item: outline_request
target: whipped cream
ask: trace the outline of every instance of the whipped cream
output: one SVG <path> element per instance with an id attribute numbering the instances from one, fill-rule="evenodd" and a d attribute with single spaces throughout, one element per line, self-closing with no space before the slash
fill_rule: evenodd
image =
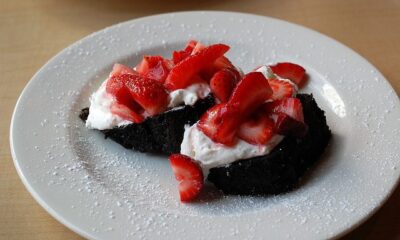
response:
<path id="1" fill-rule="evenodd" d="M 181 153 L 199 161 L 204 171 L 207 173 L 208 169 L 229 164 L 240 159 L 245 159 L 268 154 L 275 146 L 281 142 L 284 136 L 276 134 L 264 145 L 256 145 L 250 144 L 240 139 L 239 138 L 235 146 L 230 147 L 214 142 L 201 131 L 197 127 L 197 123 L 191 126 L 185 126 L 184 138 L 181 144 Z"/>
<path id="2" fill-rule="evenodd" d="M 110 106 L 116 101 L 113 96 L 106 92 L 106 84 L 107 80 L 102 83 L 102 84 L 97 91 L 92 94 L 89 99 L 90 102 L 89 113 L 88 117 L 86 121 L 86 126 L 90 129 L 96 129 L 101 130 L 113 128 L 113 127 L 126 125 L 131 123 L 131 122 L 123 119 L 116 115 L 111 113 Z"/>
<path id="3" fill-rule="evenodd" d="M 173 108 L 178 106 L 182 104 L 187 105 L 194 105 L 200 97 L 200 99 L 202 99 L 209 95 L 210 91 L 209 85 L 206 83 L 196 83 L 198 84 L 193 84 L 184 89 L 178 89 L 169 93 L 169 102 L 168 106 L 169 108 Z"/>
<path id="4" fill-rule="evenodd" d="M 126 125 L 130 124 L 133 122 L 120 118 L 119 116 L 112 113 L 110 107 L 116 100 L 112 95 L 106 92 L 106 87 L 107 79 L 101 85 L 98 90 L 91 95 L 89 99 L 90 102 L 89 113 L 88 117 L 86 121 L 86 126 L 90 129 L 95 129 L 102 130 L 109 129 Z M 201 100 L 206 97 L 210 93 L 210 89 L 207 83 L 199 83 L 188 86 L 186 89 L 180 89 L 170 92 L 168 97 L 169 101 L 168 107 L 174 109 L 178 107 L 183 104 L 186 105 L 194 105 L 200 97 Z"/>

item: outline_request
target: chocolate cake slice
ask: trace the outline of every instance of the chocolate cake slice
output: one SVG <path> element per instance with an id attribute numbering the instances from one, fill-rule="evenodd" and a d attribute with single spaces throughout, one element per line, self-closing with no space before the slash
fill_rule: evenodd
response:
<path id="1" fill-rule="evenodd" d="M 199 120 L 200 117 L 204 112 L 215 104 L 214 98 L 210 93 L 206 98 L 198 100 L 193 106 L 185 105 L 165 112 L 156 116 L 147 118 L 146 120 L 138 124 L 134 123 L 127 125 L 106 130 L 102 130 L 106 138 L 110 138 L 126 148 L 136 150 L 141 152 L 158 153 L 170 154 L 179 152 L 184 133 L 184 126 L 187 124 L 192 125 Z M 80 118 L 84 121 L 86 121 L 90 109 L 86 108 L 81 110 Z"/>
<path id="2" fill-rule="evenodd" d="M 302 103 L 305 123 L 309 126 L 307 135 L 301 138 L 289 137 L 285 137 L 283 141 L 272 150 L 270 154 L 237 161 L 225 167 L 211 168 L 207 179 L 226 194 L 251 195 L 257 195 L 276 194 L 288 191 L 293 188 L 309 167 L 318 160 L 324 151 L 331 137 L 331 132 L 326 122 L 324 111 L 319 108 L 312 95 L 306 94 L 297 94 Z"/>

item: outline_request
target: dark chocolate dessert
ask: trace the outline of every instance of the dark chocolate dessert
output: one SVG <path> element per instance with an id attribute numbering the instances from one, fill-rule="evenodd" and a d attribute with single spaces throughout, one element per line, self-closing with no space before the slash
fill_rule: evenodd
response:
<path id="1" fill-rule="evenodd" d="M 326 119 L 324 113 L 317 105 L 312 95 L 304 94 L 298 94 L 297 97 L 301 100 L 304 114 L 304 120 L 308 127 L 308 133 L 303 137 L 286 136 L 284 140 L 272 150 L 272 152 L 266 155 L 237 161 L 225 167 L 211 168 L 207 179 L 226 194 L 254 195 L 259 194 L 276 194 L 288 191 L 293 188 L 308 168 L 318 160 L 324 151 L 331 137 L 331 133 L 329 128 L 326 123 Z"/>
<path id="2" fill-rule="evenodd" d="M 136 150 L 142 152 L 157 153 L 172 154 L 180 151 L 180 145 L 183 139 L 184 127 L 187 124 L 191 125 L 195 123 L 205 111 L 214 105 L 214 97 L 210 95 L 204 99 L 199 100 L 192 106 L 188 105 L 184 105 L 175 109 L 170 110 L 150 118 L 146 118 L 142 123 L 134 123 L 127 125 L 106 130 L 102 130 L 106 138 L 110 138 L 126 148 Z M 80 118 L 84 121 L 86 121 L 90 109 L 86 108 L 81 110 Z"/>

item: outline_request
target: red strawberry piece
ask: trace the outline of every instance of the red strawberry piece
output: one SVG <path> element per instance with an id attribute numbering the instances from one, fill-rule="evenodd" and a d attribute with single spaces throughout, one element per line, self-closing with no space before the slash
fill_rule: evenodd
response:
<path id="1" fill-rule="evenodd" d="M 190 40 L 187 44 L 184 50 L 185 51 L 191 53 L 192 53 L 193 49 L 194 49 L 198 42 L 199 41 L 194 40 Z"/>
<path id="2" fill-rule="evenodd" d="M 119 102 L 114 102 L 111 106 L 111 113 L 116 115 L 122 118 L 122 119 L 130 121 L 135 123 L 139 123 L 143 121 L 144 119 L 145 118 L 141 115 L 132 110 L 127 106 L 123 104 L 117 103 Z"/>
<path id="3" fill-rule="evenodd" d="M 186 50 L 182 50 L 180 51 L 174 51 L 172 57 L 173 63 L 176 65 L 177 64 L 188 57 L 192 53 L 188 52 L 184 51 Z"/>
<path id="4" fill-rule="evenodd" d="M 306 80 L 305 73 L 305 69 L 302 67 L 296 64 L 287 62 L 281 62 L 283 63 L 278 63 L 275 65 L 270 66 L 270 67 L 274 74 L 275 74 L 281 77 L 281 78 L 285 78 L 290 80 L 294 82 L 297 86 L 302 87 Z"/>
<path id="5" fill-rule="evenodd" d="M 191 54 L 195 54 L 200 51 L 206 48 L 207 46 L 199 42 L 195 42 L 197 43 L 195 44 L 193 49 L 191 53 Z"/>
<path id="6" fill-rule="evenodd" d="M 214 66 L 218 68 L 218 69 L 229 68 L 235 68 L 235 67 L 227 57 L 223 56 L 219 58 L 214 62 Z"/>
<path id="7" fill-rule="evenodd" d="M 268 112 L 273 113 L 283 113 L 298 121 L 303 122 L 304 122 L 304 119 L 302 105 L 301 101 L 297 98 L 284 98 L 286 99 L 279 100 L 272 102 L 270 102 L 265 104 L 265 108 Z"/>
<path id="8" fill-rule="evenodd" d="M 263 106 L 266 111 L 271 114 L 275 122 L 275 126 L 277 133 L 284 135 L 304 136 L 307 132 L 308 127 L 304 122 L 304 117 L 303 112 L 302 105 L 300 100 L 296 98 L 288 98 L 268 103 Z"/>
<path id="9" fill-rule="evenodd" d="M 258 72 L 253 72 L 244 76 L 244 77 L 237 85 L 228 102 L 223 104 L 219 104 L 210 109 L 204 114 L 202 116 L 198 124 L 198 128 L 206 135 L 215 142 L 230 146 L 234 145 L 236 141 L 236 132 L 240 125 L 246 118 L 269 98 L 272 93 L 271 89 L 269 86 L 268 82 L 262 74 Z"/>
<path id="10" fill-rule="evenodd" d="M 197 125 L 200 130 L 206 135 L 210 138 L 212 139 L 218 129 L 218 127 L 222 121 L 220 118 L 221 110 L 222 108 L 226 106 L 226 104 L 217 104 L 212 107 L 205 112 L 201 117 Z"/>
<path id="11" fill-rule="evenodd" d="M 166 109 L 168 102 L 168 94 L 165 90 L 162 84 L 155 80 L 149 78 L 145 78 L 141 76 L 133 75 L 123 75 L 119 77 L 123 77 L 125 81 L 125 85 L 129 91 L 131 97 L 151 116 L 153 116 L 164 111 Z"/>
<path id="12" fill-rule="evenodd" d="M 114 76 L 118 76 L 124 74 L 139 74 L 136 71 L 129 67 L 122 64 L 116 63 L 118 64 L 114 64 L 113 69 L 110 74 L 109 76 L 110 78 Z"/>
<path id="13" fill-rule="evenodd" d="M 106 86 L 106 91 L 115 97 L 118 103 L 123 104 L 128 106 L 133 100 L 128 89 L 126 87 L 124 78 L 121 77 L 121 75 L 115 75 L 108 79 Z"/>
<path id="14" fill-rule="evenodd" d="M 300 121 L 298 121 L 291 117 L 283 113 L 274 113 L 276 114 L 272 114 L 272 118 L 274 119 L 276 132 L 279 134 L 284 135 L 290 135 L 298 137 L 302 137 L 305 136 L 308 130 L 308 126 L 304 123 Z"/>
<path id="15" fill-rule="evenodd" d="M 219 71 L 227 68 L 234 72 L 238 79 L 241 79 L 242 76 L 241 75 L 234 65 L 224 56 L 223 56 L 219 58 L 211 65 L 202 70 L 200 74 L 204 79 L 208 79 L 212 78 L 213 75 Z"/>
<path id="16" fill-rule="evenodd" d="M 192 54 L 193 50 L 197 44 L 198 42 L 194 40 L 190 40 L 187 44 L 185 48 L 183 50 L 175 51 L 173 52 L 172 59 L 174 64 L 176 64 L 180 62 Z"/>
<path id="17" fill-rule="evenodd" d="M 195 54 L 191 55 L 174 66 L 170 72 L 165 82 L 166 87 L 171 90 L 173 90 L 185 88 L 193 83 L 192 80 L 193 76 L 200 72 L 203 69 L 207 67 L 229 50 L 229 46 L 222 44 L 216 44 L 205 48 Z"/>
<path id="18" fill-rule="evenodd" d="M 160 56 L 145 56 L 140 64 L 139 63 L 136 67 L 137 72 L 143 76 L 147 78 L 150 78 L 158 81 L 162 83 L 164 82 L 169 72 L 172 67 L 172 63 L 168 60 L 167 60 Z"/>
<path id="19" fill-rule="evenodd" d="M 144 112 L 144 109 L 139 105 L 138 105 L 132 97 L 129 90 L 126 86 L 125 83 L 128 78 L 122 75 L 115 75 L 108 79 L 106 86 L 106 92 L 107 92 L 114 96 L 119 104 L 122 104 L 126 106 L 136 113 L 140 114 Z"/>
<path id="20" fill-rule="evenodd" d="M 265 113 L 258 113 L 253 116 L 240 125 L 238 132 L 238 137 L 247 142 L 251 144 L 256 144 L 265 145 L 270 138 L 274 135 L 274 121 Z"/>
<path id="21" fill-rule="evenodd" d="M 273 100 L 278 100 L 290 97 L 293 97 L 293 95 L 296 91 L 293 85 L 283 80 L 273 79 L 268 79 L 268 81 L 273 92 L 272 96 L 270 98 Z"/>
<path id="22" fill-rule="evenodd" d="M 237 85 L 232 94 L 229 100 L 229 104 L 237 107 L 243 118 L 247 117 L 263 103 L 270 98 L 272 94 L 272 90 L 267 80 L 262 73 L 258 72 L 251 72 L 246 74 L 242 79 Z"/>
<path id="23" fill-rule="evenodd" d="M 208 79 L 212 77 L 215 73 L 222 69 L 227 68 L 236 69 L 234 65 L 231 63 L 229 59 L 224 56 L 222 56 L 213 61 L 215 62 L 201 71 L 201 75 L 206 79 Z M 200 51 L 206 48 L 207 46 L 199 42 L 191 42 L 185 50 L 189 50 L 190 48 L 189 46 L 193 46 L 193 44 L 195 44 L 191 53 L 191 54 L 195 54 Z"/>
<path id="24" fill-rule="evenodd" d="M 229 69 L 223 69 L 214 74 L 210 81 L 210 87 L 215 97 L 217 97 L 220 101 L 221 102 L 226 102 L 228 101 L 230 96 L 238 81 L 236 74 L 231 70 Z"/>
<path id="25" fill-rule="evenodd" d="M 183 202 L 188 202 L 196 198 L 200 193 L 202 189 L 204 184 L 204 180 L 202 170 L 198 163 L 189 157 L 181 154 L 172 154 L 169 158 L 173 172 L 177 181 L 179 182 L 179 188 L 180 200 Z"/>
<path id="26" fill-rule="evenodd" d="M 214 106 L 201 116 L 197 126 L 203 133 L 215 142 L 221 143 L 228 146 L 233 146 L 236 142 L 236 132 L 238 128 L 241 123 L 240 114 L 235 107 L 229 105 L 225 103 L 221 103 Z"/>

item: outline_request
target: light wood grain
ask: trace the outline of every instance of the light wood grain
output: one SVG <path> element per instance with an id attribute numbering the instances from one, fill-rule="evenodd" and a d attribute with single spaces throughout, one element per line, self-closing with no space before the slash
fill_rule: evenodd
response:
<path id="1" fill-rule="evenodd" d="M 241 11 L 279 18 L 306 26 L 333 37 L 358 52 L 378 68 L 392 84 L 399 95 L 400 88 L 400 0 L 377 1 L 373 0 L 363 1 L 359 0 L 341 1 L 302 0 L 298 1 L 283 0 L 279 1 L 259 0 L 242 1 L 238 0 L 203 1 L 157 0 L 135 1 L 112 0 L 83 1 L 79 0 L 50 0 L 26 1 L 20 0 L 12 1 L 0 0 L 0 71 L 3 75 L 0 79 L 0 128 L 1 139 L 0 147 L 0 239 L 82 239 L 80 237 L 60 224 L 49 215 L 36 203 L 23 186 L 14 168 L 9 148 L 9 127 L 12 111 L 20 92 L 35 72 L 50 58 L 58 52 L 75 41 L 95 31 L 119 22 L 139 17 L 163 12 L 206 9 L 213 10 Z M 343 239 L 400 239 L 400 187 L 396 191 L 384 206 L 369 220 L 347 236 Z"/>

